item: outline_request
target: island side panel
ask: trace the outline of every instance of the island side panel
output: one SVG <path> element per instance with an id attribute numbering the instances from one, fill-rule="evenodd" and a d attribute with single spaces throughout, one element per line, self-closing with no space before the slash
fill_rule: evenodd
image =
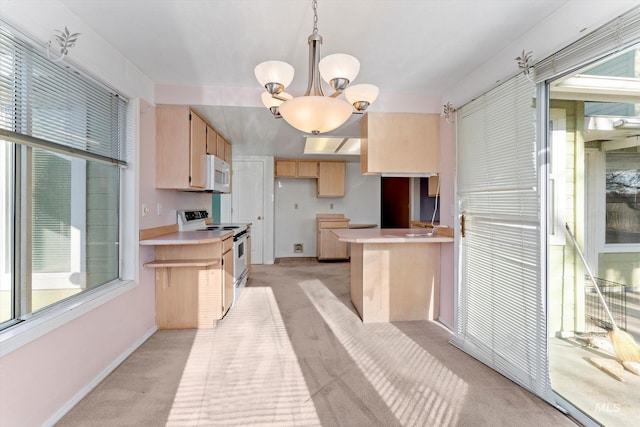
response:
<path id="1" fill-rule="evenodd" d="M 364 323 L 419 320 L 432 320 L 438 317 L 440 243 L 414 243 L 406 244 L 388 243 L 363 244 L 363 276 L 362 319 Z"/>
<path id="2" fill-rule="evenodd" d="M 351 300 L 353 305 L 361 318 L 363 317 L 363 247 L 364 245 L 360 243 L 351 243 L 350 275 L 350 290 Z"/>

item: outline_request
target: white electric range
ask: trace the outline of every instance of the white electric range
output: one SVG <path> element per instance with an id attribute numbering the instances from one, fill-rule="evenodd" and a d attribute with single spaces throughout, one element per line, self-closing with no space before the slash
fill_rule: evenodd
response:
<path id="1" fill-rule="evenodd" d="M 246 284 L 248 271 L 247 260 L 247 239 L 249 236 L 249 230 L 246 224 L 207 224 L 208 214 L 207 210 L 179 210 L 177 213 L 178 231 L 221 231 L 226 230 L 233 231 L 234 271 L 234 305 L 237 301 Z"/>

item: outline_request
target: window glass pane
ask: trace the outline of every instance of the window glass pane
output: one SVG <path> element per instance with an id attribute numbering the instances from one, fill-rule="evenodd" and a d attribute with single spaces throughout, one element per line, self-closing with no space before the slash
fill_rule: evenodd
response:
<path id="1" fill-rule="evenodd" d="M 114 166 L 93 162 L 87 162 L 87 246 L 86 250 L 87 266 L 87 287 L 91 288 L 118 278 L 119 269 L 118 246 L 119 235 L 118 220 L 119 169 Z"/>
<path id="2" fill-rule="evenodd" d="M 627 153 L 621 154 L 608 153 L 606 157 L 606 237 L 605 242 L 609 244 L 630 243 L 640 243 L 640 154 Z"/>
<path id="3" fill-rule="evenodd" d="M 31 283 L 32 311 L 36 311 L 87 289 L 93 288 L 118 278 L 118 167 L 55 154 L 34 148 L 32 156 L 32 278 Z"/>

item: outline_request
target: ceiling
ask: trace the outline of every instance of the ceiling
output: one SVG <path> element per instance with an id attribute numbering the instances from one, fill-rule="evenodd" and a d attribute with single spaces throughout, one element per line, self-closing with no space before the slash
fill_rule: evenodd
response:
<path id="1" fill-rule="evenodd" d="M 167 85 L 238 88 L 238 92 L 259 89 L 252 69 L 259 63 L 270 58 L 282 60 L 294 65 L 297 74 L 287 92 L 298 95 L 303 93 L 307 84 L 308 51 L 307 38 L 313 27 L 312 1 L 294 0 L 61 0 L 69 9 L 133 63 L 158 86 Z M 380 87 L 380 102 L 371 106 L 372 111 L 384 111 L 385 100 L 425 96 L 440 97 L 450 88 L 463 81 L 474 70 L 519 39 L 568 1 L 560 0 L 318 0 L 318 29 L 324 40 L 322 56 L 340 52 L 352 54 L 361 61 L 361 71 L 355 83 L 371 83 Z M 303 135 L 254 103 L 248 106 L 195 105 L 196 110 L 234 145 L 234 155 L 269 155 L 293 157 L 302 155 Z M 345 125 L 332 133 L 341 136 L 359 136 L 359 116 L 353 116 Z"/>

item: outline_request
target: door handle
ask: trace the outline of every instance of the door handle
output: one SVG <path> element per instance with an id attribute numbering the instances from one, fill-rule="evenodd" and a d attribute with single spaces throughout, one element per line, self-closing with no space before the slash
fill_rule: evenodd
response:
<path id="1" fill-rule="evenodd" d="M 460 220 L 461 237 L 464 238 L 465 236 L 465 232 L 466 218 L 465 214 L 462 214 Z"/>

